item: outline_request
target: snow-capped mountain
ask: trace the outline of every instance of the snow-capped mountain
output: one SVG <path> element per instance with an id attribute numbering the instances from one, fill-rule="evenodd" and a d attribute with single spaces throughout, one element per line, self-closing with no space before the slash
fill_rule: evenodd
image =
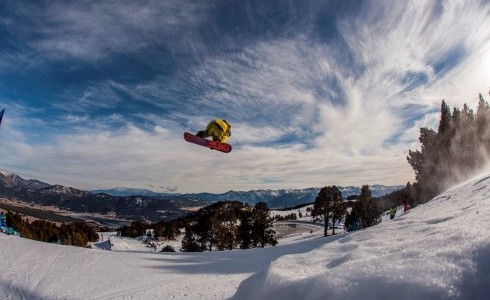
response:
<path id="1" fill-rule="evenodd" d="M 136 195 L 143 196 L 153 196 L 158 195 L 161 193 L 154 192 L 148 189 L 129 188 L 121 187 L 115 187 L 117 188 L 105 189 L 101 189 L 91 190 L 90 192 L 97 194 L 98 193 L 103 193 L 114 196 L 132 196 Z"/>
<path id="2" fill-rule="evenodd" d="M 26 180 L 15 174 L 2 171 L 0 171 L 0 197 L 11 198 L 21 202 L 25 202 L 45 206 L 54 206 L 64 210 L 82 213 L 113 214 L 120 218 L 131 220 L 141 219 L 143 218 L 154 221 L 169 219 L 183 216 L 189 213 L 182 207 L 197 206 L 203 206 L 205 202 L 193 201 L 189 201 L 185 199 L 179 199 L 168 201 L 164 201 L 155 198 L 142 196 L 113 196 L 102 193 L 96 194 L 86 191 L 60 185 L 52 185 L 36 180 Z"/>
<path id="3" fill-rule="evenodd" d="M 158 193 L 144 189 L 138 189 L 118 188 L 106 190 L 85 191 L 59 185 L 51 185 L 34 179 L 26 180 L 15 174 L 0 171 L 0 197 L 13 197 L 22 201 L 44 205 L 53 205 L 63 209 L 80 212 L 100 213 L 115 212 L 119 215 L 123 215 L 130 218 L 144 217 L 153 220 L 158 220 L 163 217 L 157 211 L 166 211 L 169 217 L 181 216 L 184 212 L 179 208 L 186 206 L 206 206 L 209 202 L 226 201 L 238 201 L 252 205 L 261 202 L 267 203 L 270 208 L 277 209 L 285 208 L 313 202 L 318 194 L 320 188 L 270 190 L 230 191 L 221 194 L 205 193 L 184 194 Z M 371 187 L 373 197 L 378 197 L 402 188 L 404 186 L 394 186 L 372 185 Z M 360 194 L 361 187 L 348 186 L 346 187 L 339 187 L 344 197 Z"/>
<path id="4" fill-rule="evenodd" d="M 295 206 L 301 204 L 310 203 L 314 201 L 321 188 L 292 189 L 270 190 L 230 191 L 221 194 L 207 193 L 192 193 L 186 194 L 158 193 L 148 190 L 125 188 L 119 188 L 103 190 L 93 190 L 92 193 L 104 193 L 115 196 L 121 196 L 138 195 L 152 197 L 169 200 L 174 199 L 193 199 L 207 201 L 225 201 L 229 200 L 238 201 L 253 205 L 259 202 L 266 202 L 270 208 L 282 208 Z M 370 186 L 373 197 L 379 197 L 403 188 L 405 186 L 399 185 L 392 186 L 376 185 Z M 344 198 L 353 195 L 359 195 L 362 187 L 348 186 L 339 188 Z"/>
<path id="5" fill-rule="evenodd" d="M 50 186 L 49 184 L 37 180 L 29 179 L 31 180 L 26 180 L 15 174 L 6 172 L 0 170 L 0 188 L 4 187 L 9 188 L 24 188 L 24 187 L 36 189 L 43 188 Z"/>

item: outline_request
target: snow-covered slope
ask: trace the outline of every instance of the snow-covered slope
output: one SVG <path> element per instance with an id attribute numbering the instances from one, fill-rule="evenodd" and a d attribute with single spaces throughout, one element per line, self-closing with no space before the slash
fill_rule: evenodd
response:
<path id="1" fill-rule="evenodd" d="M 287 245 L 271 248 L 236 251 L 196 253 L 160 253 L 146 247 L 136 240 L 111 238 L 112 251 L 104 250 L 109 248 L 104 241 L 89 249 L 48 244 L 0 234 L 0 299 L 159 299 L 223 299 L 231 297 L 235 292 L 240 282 L 253 274 L 262 270 L 272 261 L 286 254 L 309 252 L 328 241 L 318 238 L 302 243 L 296 243 L 289 241 Z"/>
<path id="2" fill-rule="evenodd" d="M 295 241 L 284 242 L 282 246 L 259 249 L 205 253 L 158 253 L 131 240 L 114 240 L 112 252 L 102 245 L 92 249 L 87 249 L 48 244 L 0 234 L 0 299 L 223 299 L 231 297 L 238 299 L 479 299 L 487 299 L 490 292 L 490 175 L 473 181 L 440 195 L 427 204 L 417 207 L 392 221 L 386 220 L 378 226 L 361 231 L 325 238 L 305 239 L 303 235 Z"/>
<path id="3" fill-rule="evenodd" d="M 252 276 L 241 284 L 234 299 L 429 299 L 490 299 L 490 175 L 473 181 L 440 195 L 428 203 L 415 208 L 406 214 L 363 231 L 344 235 L 308 253 L 284 256 L 273 262 L 267 269 Z"/>

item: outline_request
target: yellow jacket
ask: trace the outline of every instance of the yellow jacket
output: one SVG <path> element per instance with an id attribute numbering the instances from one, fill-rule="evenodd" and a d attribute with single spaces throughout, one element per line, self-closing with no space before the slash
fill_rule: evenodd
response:
<path id="1" fill-rule="evenodd" d="M 217 118 L 212 121 L 207 125 L 205 133 L 206 137 L 212 137 L 214 141 L 219 141 L 223 143 L 225 143 L 230 136 L 231 134 L 231 125 L 225 120 Z"/>

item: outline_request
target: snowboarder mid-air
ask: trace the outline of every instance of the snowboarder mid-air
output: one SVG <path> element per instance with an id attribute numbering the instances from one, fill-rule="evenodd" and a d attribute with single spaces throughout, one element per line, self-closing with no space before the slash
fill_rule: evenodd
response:
<path id="1" fill-rule="evenodd" d="M 207 125 L 206 129 L 197 133 L 196 136 L 204 138 L 212 137 L 213 141 L 217 141 L 223 143 L 225 143 L 231 135 L 231 125 L 226 120 L 222 119 L 216 118 Z"/>
<path id="2" fill-rule="evenodd" d="M 186 132 L 184 134 L 184 139 L 188 142 L 203 146 L 213 150 L 222 151 L 220 152 L 228 153 L 232 150 L 232 146 L 226 143 L 226 142 L 231 135 L 231 125 L 225 120 L 217 118 L 211 121 L 207 126 L 205 130 L 199 131 L 196 135 Z M 205 139 L 208 137 L 212 137 L 212 140 Z"/>

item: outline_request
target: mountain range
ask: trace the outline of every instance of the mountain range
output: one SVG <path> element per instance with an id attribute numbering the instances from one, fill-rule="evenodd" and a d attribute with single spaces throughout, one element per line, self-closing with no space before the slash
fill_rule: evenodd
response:
<path id="1" fill-rule="evenodd" d="M 46 206 L 55 206 L 64 210 L 82 213 L 112 214 L 120 218 L 131 220 L 140 219 L 147 219 L 153 221 L 168 220 L 182 216 L 188 213 L 188 207 L 194 207 L 205 206 L 213 202 L 230 200 L 238 201 L 252 205 L 261 202 L 267 203 L 270 208 L 280 209 L 314 202 L 320 188 L 270 190 L 230 191 L 221 194 L 205 193 L 184 194 L 174 193 L 158 193 L 144 189 L 117 188 L 113 189 L 85 191 L 59 185 L 51 185 L 38 180 L 31 179 L 27 180 L 15 174 L 0 171 L 0 197 L 13 198 L 19 201 Z M 403 188 L 402 186 L 371 185 L 372 197 L 378 197 Z M 361 187 L 348 186 L 339 188 L 344 198 L 360 194 Z"/>
<path id="2" fill-rule="evenodd" d="M 66 211 L 94 214 L 111 215 L 121 219 L 132 220 L 146 219 L 152 221 L 169 220 L 189 214 L 185 207 L 205 206 L 208 202 L 195 200 L 175 199 L 164 201 L 160 199 L 137 195 L 121 197 L 100 193 L 95 194 L 90 192 L 59 185 L 52 185 L 36 180 L 26 180 L 15 174 L 0 171 L 0 198 L 14 199 L 21 202 L 43 206 L 53 206 Z"/>
<path id="3" fill-rule="evenodd" d="M 164 200 L 189 199 L 214 202 L 231 200 L 238 201 L 252 205 L 261 202 L 267 203 L 269 207 L 277 209 L 296 206 L 297 205 L 314 202 L 317 195 L 321 188 L 290 189 L 268 190 L 232 191 L 218 194 L 212 193 L 187 193 L 183 194 L 175 193 L 159 193 L 146 189 L 138 189 L 120 187 L 111 189 L 92 190 L 91 193 L 102 193 L 115 196 L 131 196 L 138 195 L 156 198 Z M 399 185 L 390 186 L 380 185 L 371 185 L 372 197 L 379 197 L 403 188 L 405 186 Z M 349 186 L 344 187 L 338 187 L 342 194 L 343 198 L 351 196 L 359 195 L 361 191 L 361 187 Z"/>

